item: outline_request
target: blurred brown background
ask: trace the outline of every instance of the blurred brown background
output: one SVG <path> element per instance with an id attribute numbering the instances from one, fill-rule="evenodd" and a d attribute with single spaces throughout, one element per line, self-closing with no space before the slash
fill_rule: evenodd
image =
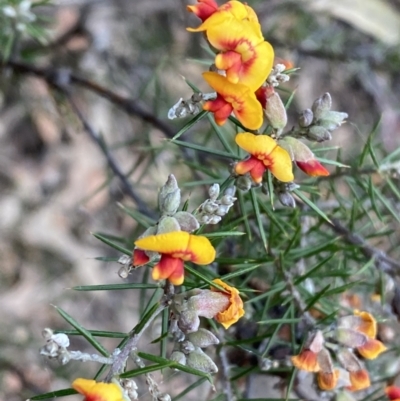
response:
<path id="1" fill-rule="evenodd" d="M 92 364 L 72 363 L 63 367 L 40 357 L 38 351 L 43 344 L 40 331 L 46 326 L 56 329 L 69 328 L 50 305 L 60 306 L 89 329 L 128 331 L 135 325 L 138 303 L 133 292 L 105 292 L 77 293 L 68 289 L 75 285 L 119 283 L 117 263 L 94 260 L 99 256 L 118 257 L 117 253 L 94 238 L 90 231 L 101 231 L 126 237 L 128 245 L 133 239 L 134 221 L 120 211 L 117 202 L 134 207 L 106 166 L 104 156 L 83 130 L 81 124 L 54 92 L 39 78 L 31 76 L 14 76 L 11 69 L 4 69 L 0 78 L 0 291 L 0 401 L 14 401 L 52 390 L 69 387 L 71 380 L 79 375 L 90 377 L 98 368 Z M 350 159 L 353 152 L 362 146 L 373 125 L 382 117 L 379 139 L 386 150 L 391 151 L 400 145 L 400 0 L 247 0 L 259 16 L 266 37 L 275 47 L 277 56 L 291 61 L 301 69 L 286 87 L 297 90 L 292 110 L 292 121 L 300 110 L 311 106 L 313 100 L 328 90 L 332 94 L 335 109 L 349 113 L 348 124 L 338 132 L 333 142 L 343 147 L 344 159 Z M 184 28 L 199 22 L 185 11 L 186 2 L 178 0 L 58 0 L 53 5 L 35 10 L 49 18 L 49 45 L 43 47 L 29 40 L 20 44 L 29 61 L 41 66 L 65 67 L 118 93 L 136 99 L 144 108 L 165 121 L 168 108 L 180 98 L 191 94 L 181 74 L 205 90 L 200 74 L 205 67 L 192 59 L 208 57 L 201 47 L 205 45 L 201 34 L 189 34 Z M 187 168 L 176 164 L 171 145 L 166 146 L 163 133 L 138 118 L 130 117 L 107 101 L 77 87 L 72 94 L 87 119 L 103 136 L 119 163 L 151 207 L 156 205 L 155 191 L 166 179 L 169 172 L 174 171 L 183 181 L 188 174 Z M 85 341 L 74 338 L 71 349 L 86 348 Z M 176 132 L 183 122 L 169 122 Z M 104 340 L 105 345 L 111 349 L 117 343 Z M 142 393 L 140 399 L 151 399 L 148 393 Z M 201 399 L 207 399 L 209 390 L 208 386 Z M 200 128 L 191 133 L 201 135 Z"/>

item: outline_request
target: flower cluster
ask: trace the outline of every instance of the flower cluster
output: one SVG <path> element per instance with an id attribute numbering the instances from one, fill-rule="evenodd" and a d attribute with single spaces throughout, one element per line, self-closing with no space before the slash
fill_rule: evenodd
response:
<path id="1" fill-rule="evenodd" d="M 355 311 L 354 315 L 342 317 L 338 320 L 337 327 L 331 335 L 328 332 L 325 336 L 322 332 L 318 330 L 310 335 L 308 340 L 299 354 L 291 358 L 293 364 L 296 368 L 311 372 L 317 372 L 317 381 L 320 388 L 324 390 L 331 390 L 336 387 L 340 378 L 342 378 L 342 385 L 346 385 L 348 390 L 353 391 L 361 390 L 370 386 L 370 381 L 368 372 L 354 353 L 349 349 L 353 349 L 362 357 L 368 359 L 374 359 L 387 349 L 379 340 L 376 340 L 377 325 L 376 321 L 372 315 L 366 312 Z M 334 349 L 338 361 L 345 371 L 335 369 L 330 352 L 324 345 L 326 340 L 325 337 L 329 338 L 330 343 L 327 343 L 327 347 Z M 332 343 L 334 340 L 337 344 Z"/>
<path id="2" fill-rule="evenodd" d="M 200 317 L 213 318 L 223 325 L 226 330 L 244 315 L 243 302 L 237 289 L 228 285 L 220 279 L 216 279 L 212 281 L 224 290 L 212 286 L 210 290 L 196 289 L 175 295 L 172 302 L 172 307 L 173 315 L 171 323 L 170 330 L 174 337 L 176 342 L 176 346 L 171 356 L 172 359 L 178 362 L 208 373 L 214 373 L 218 371 L 217 367 L 210 357 L 205 354 L 201 349 L 219 343 L 217 337 L 209 331 L 200 327 Z"/>

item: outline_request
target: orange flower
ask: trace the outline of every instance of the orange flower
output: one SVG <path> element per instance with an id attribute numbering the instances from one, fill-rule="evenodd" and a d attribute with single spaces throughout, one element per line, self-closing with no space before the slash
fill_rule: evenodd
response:
<path id="1" fill-rule="evenodd" d="M 246 127 L 250 129 L 257 129 L 261 127 L 263 120 L 263 113 L 261 105 L 256 98 L 254 93 L 246 85 L 240 84 L 233 84 L 225 77 L 213 72 L 206 72 L 202 75 L 207 82 L 217 93 L 217 99 L 208 101 L 204 104 L 203 109 L 214 113 L 215 122 L 219 125 L 223 125 L 231 114 L 233 112 L 239 121 Z"/>
<path id="2" fill-rule="evenodd" d="M 194 13 L 196 16 L 200 18 L 203 22 L 208 18 L 215 12 L 216 12 L 218 8 L 218 4 L 213 0 L 197 0 L 199 4 L 191 6 L 187 6 L 187 10 Z"/>
<path id="3" fill-rule="evenodd" d="M 370 380 L 368 372 L 364 369 L 360 369 L 360 370 L 353 371 L 349 371 L 349 377 L 351 385 L 351 386 L 347 387 L 348 390 L 352 391 L 356 391 L 364 389 L 369 387 L 370 385 Z"/>
<path id="4" fill-rule="evenodd" d="M 293 364 L 296 368 L 310 372 L 318 372 L 320 369 L 320 367 L 317 360 L 317 353 L 314 352 L 308 349 L 303 349 L 298 355 L 290 357 Z"/>
<path id="5" fill-rule="evenodd" d="M 161 260 L 153 267 L 152 276 L 154 280 L 168 279 L 173 285 L 181 285 L 184 280 L 184 261 L 190 261 L 197 264 L 204 265 L 214 262 L 216 252 L 214 248 L 206 237 L 193 235 L 183 231 L 172 232 L 148 236 L 140 239 L 135 242 L 135 246 L 141 250 L 157 252 L 161 254 Z M 138 266 L 138 260 L 135 260 L 135 252 L 134 254 L 133 266 Z"/>
<path id="6" fill-rule="evenodd" d="M 247 86 L 253 91 L 257 89 L 264 83 L 272 69 L 274 53 L 272 46 L 266 42 L 260 33 L 259 24 L 249 21 L 240 21 L 232 18 L 232 20 L 210 27 L 207 31 L 207 36 L 208 40 L 212 46 L 221 52 L 215 57 L 215 64 L 218 69 L 226 71 L 227 80 L 233 83 L 241 83 Z"/>
<path id="7" fill-rule="evenodd" d="M 385 392 L 388 397 L 391 401 L 400 401 L 400 388 L 395 386 L 388 386 L 387 388 L 386 386 Z"/>
<path id="8" fill-rule="evenodd" d="M 323 390 L 331 390 L 335 388 L 336 387 L 340 371 L 336 369 L 331 372 L 327 372 L 319 371 L 317 375 L 318 386 Z"/>
<path id="9" fill-rule="evenodd" d="M 115 383 L 108 383 L 96 382 L 95 380 L 91 380 L 79 378 L 72 383 L 72 387 L 81 394 L 85 395 L 84 401 L 128 401 L 128 399 L 124 394 L 122 387 Z"/>
<path id="10" fill-rule="evenodd" d="M 357 348 L 358 353 L 359 352 L 361 356 L 367 359 L 374 359 L 387 349 L 385 345 L 381 342 L 379 340 L 373 339 L 368 339 L 364 344 L 358 347 Z"/>
<path id="11" fill-rule="evenodd" d="M 228 294 L 221 293 L 229 297 L 229 305 L 227 309 L 221 312 L 217 313 L 214 317 L 217 321 L 223 325 L 226 330 L 233 324 L 237 322 L 245 313 L 243 307 L 243 302 L 241 298 L 237 289 L 228 285 L 219 279 L 214 279 L 213 282 L 224 288 Z M 211 286 L 211 291 L 222 293 L 216 288 Z"/>
<path id="12" fill-rule="evenodd" d="M 376 337 L 377 331 L 377 323 L 374 317 L 369 313 L 368 312 L 355 310 L 354 315 L 359 317 L 360 319 L 355 330 L 356 330 L 363 333 L 369 337 L 369 338 L 373 339 Z"/>
<path id="13" fill-rule="evenodd" d="M 243 175 L 249 172 L 251 176 L 256 183 L 261 183 L 264 172 L 268 169 L 279 181 L 286 182 L 291 182 L 294 178 L 292 171 L 292 163 L 289 153 L 278 145 L 275 140 L 268 136 L 264 135 L 256 135 L 249 133 L 240 133 L 236 135 L 235 141 L 240 147 L 250 153 L 251 155 L 249 159 L 238 162 L 235 166 L 235 172 L 240 175 Z"/>

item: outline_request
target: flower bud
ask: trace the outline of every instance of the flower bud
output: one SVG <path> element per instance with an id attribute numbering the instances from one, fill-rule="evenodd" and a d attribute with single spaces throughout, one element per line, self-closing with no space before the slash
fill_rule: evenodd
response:
<path id="1" fill-rule="evenodd" d="M 196 311 L 194 310 L 190 310 L 192 311 L 187 310 L 187 311 L 182 312 L 179 317 L 178 324 L 179 329 L 185 334 L 197 331 L 199 329 L 200 321 L 199 317 Z"/>
<path id="2" fill-rule="evenodd" d="M 214 213 L 218 216 L 225 216 L 228 212 L 230 208 L 230 206 L 225 205 L 221 205 L 217 208 L 219 209 Z"/>
<path id="3" fill-rule="evenodd" d="M 221 199 L 221 204 L 224 205 L 228 206 L 232 206 L 234 202 L 238 199 L 230 195 L 224 195 Z"/>
<path id="4" fill-rule="evenodd" d="M 211 219 L 212 218 L 208 215 L 201 215 L 198 219 L 199 223 L 202 224 L 209 224 L 209 222 Z"/>
<path id="5" fill-rule="evenodd" d="M 193 350 L 194 352 L 195 347 L 193 343 L 187 340 L 186 340 L 182 342 L 181 347 L 182 352 L 186 355 L 190 354 Z"/>
<path id="6" fill-rule="evenodd" d="M 186 365 L 186 357 L 184 353 L 179 351 L 173 351 L 170 357 L 170 360 L 178 363 L 182 365 Z"/>
<path id="7" fill-rule="evenodd" d="M 368 338 L 366 335 L 360 332 L 350 329 L 340 327 L 340 328 L 337 329 L 337 341 L 346 346 L 352 348 L 360 347 L 362 346 L 367 342 Z"/>
<path id="8" fill-rule="evenodd" d="M 234 196 L 236 191 L 236 187 L 232 185 L 232 186 L 227 187 L 224 192 L 224 195 L 228 196 L 232 196 L 232 197 Z M 236 201 L 236 198 L 235 199 Z"/>
<path id="9" fill-rule="evenodd" d="M 319 119 L 321 115 L 324 111 L 330 110 L 332 103 L 331 97 L 329 93 L 325 93 L 325 94 L 315 100 L 312 106 L 312 112 L 314 113 L 315 119 Z"/>
<path id="10" fill-rule="evenodd" d="M 62 333 L 57 333 L 59 334 L 54 334 L 51 338 L 52 341 L 56 343 L 59 347 L 66 348 L 67 348 L 70 346 L 70 342 L 68 337 L 66 334 Z"/>
<path id="11" fill-rule="evenodd" d="M 184 211 L 180 211 L 175 214 L 174 217 L 178 222 L 181 231 L 192 232 L 198 229 L 199 227 L 199 223 L 195 217 L 190 213 Z"/>
<path id="12" fill-rule="evenodd" d="M 310 140 L 320 142 L 326 141 L 332 139 L 330 132 L 325 128 L 321 126 L 313 126 L 307 131 L 306 137 Z"/>
<path id="13" fill-rule="evenodd" d="M 278 198 L 281 204 L 288 207 L 295 208 L 296 206 L 296 202 L 293 196 L 290 192 L 279 192 L 278 194 Z"/>
<path id="14" fill-rule="evenodd" d="M 49 328 L 45 328 L 44 330 L 43 328 L 42 334 L 43 338 L 47 340 L 49 340 L 52 336 L 54 334 L 53 330 Z"/>
<path id="15" fill-rule="evenodd" d="M 178 221 L 175 217 L 167 217 L 169 216 L 161 218 L 161 219 L 158 224 L 157 230 L 157 234 L 167 233 L 171 232 L 180 231 L 180 225 Z"/>
<path id="16" fill-rule="evenodd" d="M 71 358 L 69 352 L 67 350 L 63 350 L 58 354 L 57 358 L 58 362 L 62 365 L 66 365 L 70 360 Z"/>
<path id="17" fill-rule="evenodd" d="M 186 359 L 187 366 L 188 366 L 206 373 L 215 373 L 219 371 L 216 365 L 209 356 L 204 353 L 200 348 L 196 347 L 194 351 L 189 354 Z"/>
<path id="18" fill-rule="evenodd" d="M 348 114 L 343 112 L 331 111 L 325 111 L 320 116 L 318 124 L 323 127 L 330 131 L 332 131 L 340 126 L 347 117 L 348 119 Z"/>
<path id="19" fill-rule="evenodd" d="M 264 111 L 264 113 L 267 119 L 269 124 L 275 129 L 283 129 L 287 124 L 287 115 L 285 107 L 278 93 L 277 92 L 273 92 L 270 97 L 268 97 Z"/>
<path id="20" fill-rule="evenodd" d="M 159 393 L 157 397 L 157 401 L 171 401 L 171 398 L 169 394 L 167 393 Z"/>
<path id="21" fill-rule="evenodd" d="M 207 330 L 203 328 L 200 328 L 197 332 L 189 333 L 187 338 L 188 338 L 191 343 L 200 348 L 205 348 L 211 345 L 215 345 L 220 343 L 218 339 L 214 334 Z"/>
<path id="22" fill-rule="evenodd" d="M 203 208 L 204 212 L 208 213 L 209 214 L 214 214 L 217 210 L 219 205 L 214 202 L 207 202 Z"/>
<path id="23" fill-rule="evenodd" d="M 239 189 L 244 192 L 246 192 L 250 190 L 252 186 L 252 182 L 250 178 L 247 176 L 243 175 L 236 178 L 235 184 L 237 187 Z"/>
<path id="24" fill-rule="evenodd" d="M 311 125 L 313 121 L 314 116 L 312 111 L 311 109 L 307 109 L 302 111 L 298 119 L 298 123 L 300 127 L 307 127 Z"/>
<path id="25" fill-rule="evenodd" d="M 220 192 L 220 188 L 219 184 L 214 183 L 209 189 L 208 193 L 211 200 L 216 200 L 218 197 Z"/>
<path id="26" fill-rule="evenodd" d="M 162 215 L 173 215 L 177 210 L 180 204 L 181 200 L 180 190 L 177 184 L 177 182 L 173 174 L 169 174 L 167 182 L 161 187 L 158 197 L 158 205 Z"/>
<path id="27" fill-rule="evenodd" d="M 221 216 L 217 215 L 214 215 L 209 218 L 211 219 L 209 219 L 207 224 L 218 224 L 221 220 L 222 219 Z"/>
<path id="28" fill-rule="evenodd" d="M 122 266 L 118 271 L 118 276 L 123 279 L 126 279 L 129 275 L 130 269 L 126 266 Z"/>

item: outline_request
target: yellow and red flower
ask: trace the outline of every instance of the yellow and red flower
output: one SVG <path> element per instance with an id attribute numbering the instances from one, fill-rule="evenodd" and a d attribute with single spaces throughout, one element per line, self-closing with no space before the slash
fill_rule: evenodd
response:
<path id="1" fill-rule="evenodd" d="M 355 310 L 354 315 L 359 317 L 358 323 L 357 324 L 355 328 L 355 330 L 363 333 L 369 337 L 369 338 L 373 339 L 376 337 L 377 333 L 377 323 L 375 319 L 370 313 L 363 311 Z"/>
<path id="2" fill-rule="evenodd" d="M 241 176 L 249 172 L 253 180 L 257 183 L 261 183 L 264 172 L 268 169 L 279 181 L 286 182 L 291 182 L 294 178 L 292 171 L 292 164 L 290 156 L 288 152 L 277 144 L 275 140 L 268 136 L 264 135 L 256 135 L 249 133 L 240 133 L 236 135 L 235 140 L 238 146 L 250 153 L 250 158 L 239 162 L 235 165 L 235 172 Z"/>
<path id="3" fill-rule="evenodd" d="M 304 161 L 296 161 L 297 166 L 305 173 L 310 176 L 314 177 L 323 176 L 329 176 L 330 174 L 328 170 L 316 159 L 310 159 L 312 160 Z"/>
<path id="4" fill-rule="evenodd" d="M 241 21 L 235 19 L 210 27 L 207 31 L 207 37 L 210 44 L 220 52 L 215 59 L 215 64 L 218 69 L 225 70 L 228 81 L 235 83 L 241 83 L 247 86 L 253 91 L 257 90 L 265 81 L 272 69 L 274 56 L 274 51 L 271 45 L 265 41 L 259 31 L 259 24 L 251 21 Z"/>
<path id="5" fill-rule="evenodd" d="M 215 122 L 219 125 L 223 125 L 231 114 L 233 112 L 237 119 L 246 127 L 253 130 L 260 128 L 263 122 L 263 113 L 261 105 L 256 98 L 254 92 L 251 91 L 248 86 L 241 84 L 233 84 L 225 77 L 213 72 L 206 72 L 202 75 L 207 82 L 217 93 L 217 99 L 208 101 L 204 104 L 203 109 L 214 113 Z"/>
<path id="6" fill-rule="evenodd" d="M 239 294 L 239 291 L 235 288 L 230 286 L 221 280 L 219 279 L 214 279 L 213 282 L 217 284 L 226 290 L 226 292 L 220 292 L 216 287 L 211 287 L 211 291 L 220 293 L 224 295 L 229 298 L 229 304 L 227 308 L 223 311 L 217 313 L 214 317 L 217 321 L 223 325 L 226 330 L 233 324 L 237 322 L 245 313 L 243 306 L 243 302 Z"/>
<path id="7" fill-rule="evenodd" d="M 152 276 L 154 280 L 168 279 L 173 285 L 181 285 L 184 280 L 184 261 L 190 261 L 196 264 L 205 265 L 214 262 L 216 252 L 214 248 L 206 237 L 193 235 L 183 231 L 176 231 L 160 234 L 147 236 L 136 241 L 135 245 L 139 250 L 135 249 L 133 256 L 133 266 L 139 266 L 146 263 L 150 260 L 143 251 L 152 251 L 161 254 L 160 261 L 153 267 Z"/>
<path id="8" fill-rule="evenodd" d="M 79 378 L 72 383 L 72 387 L 81 394 L 85 396 L 84 401 L 127 401 L 129 400 L 125 395 L 123 390 L 121 386 L 114 382 L 110 383 L 96 382 L 95 380 L 91 380 Z"/>
<path id="9" fill-rule="evenodd" d="M 388 386 L 387 388 L 386 386 L 385 392 L 388 398 L 392 401 L 400 401 L 400 387 L 394 386 Z"/>

